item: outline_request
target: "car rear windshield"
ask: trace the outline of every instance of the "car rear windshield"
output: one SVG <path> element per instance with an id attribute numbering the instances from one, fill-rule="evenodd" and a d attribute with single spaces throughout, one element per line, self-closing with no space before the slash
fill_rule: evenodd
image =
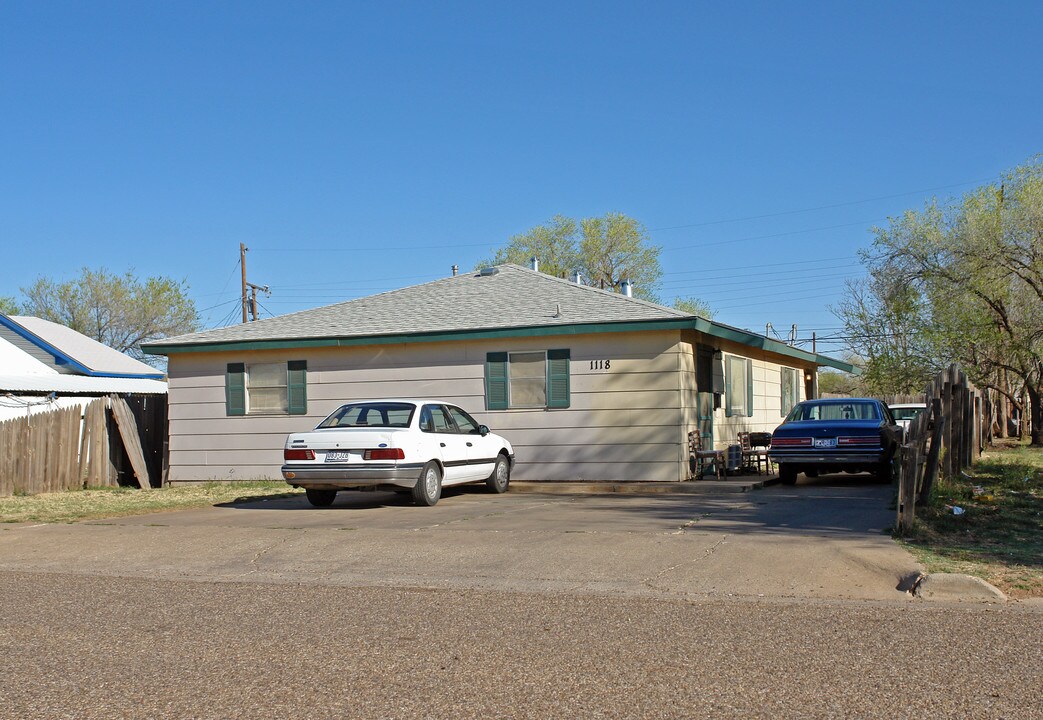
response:
<path id="1" fill-rule="evenodd" d="M 345 404 L 319 424 L 318 428 L 371 427 L 381 427 L 408 428 L 416 405 L 409 403 L 381 402 Z"/>
<path id="2" fill-rule="evenodd" d="M 803 403 L 796 406 L 787 419 L 791 421 L 822 420 L 880 420 L 877 404 L 870 402 L 846 402 L 844 403 Z"/>

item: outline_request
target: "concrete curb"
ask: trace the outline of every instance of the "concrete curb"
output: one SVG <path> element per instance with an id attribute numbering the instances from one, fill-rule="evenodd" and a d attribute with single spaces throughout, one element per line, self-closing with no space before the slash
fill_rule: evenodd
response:
<path id="1" fill-rule="evenodd" d="M 934 573 L 921 577 L 913 589 L 913 594 L 917 597 L 928 600 L 980 602 L 1007 602 L 1007 596 L 996 587 L 977 577 L 962 574 L 950 573 Z"/>
<path id="2" fill-rule="evenodd" d="M 510 491 L 516 493 L 562 495 L 585 495 L 616 494 L 635 495 L 688 494 L 709 495 L 742 493 L 763 488 L 768 479 L 734 479 L 736 480 L 672 482 L 511 482 Z"/>

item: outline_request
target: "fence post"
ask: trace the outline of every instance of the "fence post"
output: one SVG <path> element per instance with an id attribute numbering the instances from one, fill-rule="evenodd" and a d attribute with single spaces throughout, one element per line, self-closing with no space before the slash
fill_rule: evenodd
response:
<path id="1" fill-rule="evenodd" d="M 933 424 L 931 436 L 931 442 L 924 471 L 924 481 L 920 491 L 919 500 L 921 504 L 926 502 L 937 479 L 940 453 L 947 419 L 941 412 L 942 403 L 940 399 L 934 398 L 932 402 L 931 412 L 933 416 Z"/>

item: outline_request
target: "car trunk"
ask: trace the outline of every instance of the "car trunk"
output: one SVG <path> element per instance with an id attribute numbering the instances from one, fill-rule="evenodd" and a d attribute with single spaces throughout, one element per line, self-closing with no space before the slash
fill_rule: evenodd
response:
<path id="1" fill-rule="evenodd" d="M 291 434 L 287 442 L 287 450 L 309 449 L 315 456 L 313 460 L 301 460 L 295 459 L 291 462 L 304 462 L 318 464 L 333 462 L 353 464 L 358 463 L 368 463 L 367 452 L 380 449 L 400 447 L 395 438 L 408 431 L 401 429 L 379 427 L 381 428 L 357 428 L 351 429 L 339 428 Z"/>
<path id="2" fill-rule="evenodd" d="M 801 437 L 822 438 L 843 436 L 858 437 L 880 436 L 880 420 L 855 420 L 833 421 L 809 420 L 811 421 L 802 421 L 788 422 L 776 429 L 774 436 L 779 437 Z"/>

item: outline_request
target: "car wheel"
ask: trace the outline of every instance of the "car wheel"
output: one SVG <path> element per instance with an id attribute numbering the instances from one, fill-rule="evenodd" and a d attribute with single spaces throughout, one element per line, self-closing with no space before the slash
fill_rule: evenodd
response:
<path id="1" fill-rule="evenodd" d="M 307 499 L 312 506 L 319 507 L 329 507 L 334 501 L 338 490 L 316 489 L 308 488 L 305 490 Z"/>
<path id="2" fill-rule="evenodd" d="M 413 502 L 421 506 L 434 506 L 440 498 L 442 487 L 442 475 L 436 462 L 430 461 L 424 467 L 412 491 Z"/>
<path id="3" fill-rule="evenodd" d="M 786 485 L 795 485 L 797 478 L 797 470 L 792 466 L 784 464 L 779 464 L 778 469 L 780 482 Z"/>
<path id="4" fill-rule="evenodd" d="M 487 487 L 493 492 L 499 494 L 505 493 L 508 489 L 510 478 L 510 465 L 508 460 L 503 454 L 497 456 L 494 468 L 492 473 L 486 481 Z"/>

